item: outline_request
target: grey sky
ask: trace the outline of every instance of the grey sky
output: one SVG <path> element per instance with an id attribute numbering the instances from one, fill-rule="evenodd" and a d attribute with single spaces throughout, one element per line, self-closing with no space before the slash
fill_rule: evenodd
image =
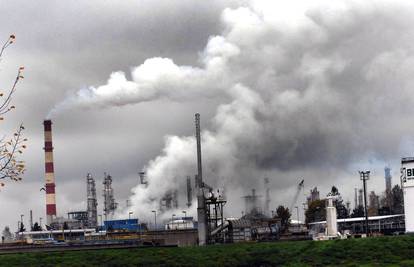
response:
<path id="1" fill-rule="evenodd" d="M 63 215 L 68 210 L 83 209 L 85 202 L 85 174 L 90 171 L 97 180 L 100 195 L 103 172 L 110 172 L 114 178 L 115 196 L 122 204 L 131 195 L 130 191 L 137 183 L 137 172 L 151 160 L 162 154 L 166 135 L 185 137 L 193 135 L 193 114 L 201 111 L 204 128 L 209 130 L 212 137 L 206 144 L 206 172 L 212 176 L 211 182 L 221 186 L 236 185 L 230 199 L 237 204 L 241 194 L 262 186 L 264 176 L 271 176 L 274 204 L 288 203 L 299 177 L 305 177 L 306 189 L 316 185 L 325 191 L 334 184 L 351 200 L 354 186 L 359 184 L 357 168 L 370 168 L 375 172 L 370 185 L 379 192 L 383 190 L 383 165 L 390 164 L 397 183 L 400 156 L 409 154 L 412 147 L 409 124 L 412 111 L 413 33 L 413 6 L 405 1 L 393 2 L 375 1 L 371 4 L 315 5 L 306 8 L 300 1 L 291 5 L 276 3 L 266 9 L 263 1 L 150 1 L 73 1 L 65 4 L 48 1 L 6 1 L 0 6 L 1 18 L 0 37 L 15 33 L 17 37 L 16 43 L 7 52 L 1 64 L 0 80 L 5 88 L 19 65 L 25 65 L 25 79 L 20 85 L 14 102 L 17 107 L 2 125 L 7 134 L 23 120 L 30 146 L 24 156 L 29 169 L 21 184 L 8 184 L 1 193 L 0 227 L 9 224 L 14 226 L 20 215 L 33 208 L 37 217 L 44 216 L 44 194 L 38 190 L 43 185 L 44 166 L 42 121 L 53 106 L 80 90 L 105 85 L 112 71 L 123 71 L 128 80 L 134 80 L 130 72 L 152 57 L 171 58 L 177 66 L 190 66 L 201 69 L 205 75 L 199 81 L 190 75 L 188 80 L 170 79 L 154 82 L 154 98 L 141 102 L 139 97 L 123 102 L 138 103 L 112 107 L 106 101 L 101 101 L 107 108 L 91 106 L 88 110 L 74 106 L 53 118 L 58 214 Z M 225 42 L 238 47 L 238 55 L 220 45 L 220 53 L 206 49 L 213 36 L 221 36 Z M 171 154 L 171 158 L 184 160 L 173 164 L 191 176 L 196 169 L 187 155 Z M 211 60 L 213 54 L 219 58 L 228 57 L 219 76 L 207 69 L 204 60 Z M 230 213 L 238 215 L 241 205 L 230 204 Z M 251 110 L 251 117 L 241 113 Z M 184 139 L 183 144 L 191 144 L 191 140 Z M 185 175 L 179 171 L 171 175 Z M 137 208 L 136 213 L 144 212 Z"/>

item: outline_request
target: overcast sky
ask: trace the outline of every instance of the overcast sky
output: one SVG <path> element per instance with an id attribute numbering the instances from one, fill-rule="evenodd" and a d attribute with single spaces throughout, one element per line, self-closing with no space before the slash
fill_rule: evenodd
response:
<path id="1" fill-rule="evenodd" d="M 34 211 L 35 221 L 45 216 L 45 195 L 38 190 L 44 185 L 43 118 L 52 115 L 58 215 L 65 216 L 66 212 L 86 209 L 86 175 L 89 171 L 96 178 L 98 194 L 101 199 L 103 173 L 108 172 L 113 176 L 115 196 L 121 207 L 119 217 L 124 213 L 125 199 L 131 199 L 135 216 L 147 219 L 158 199 L 168 190 L 178 188 L 184 199 L 183 187 L 186 176 L 195 174 L 194 113 L 200 112 L 202 117 L 205 182 L 224 189 L 229 200 L 227 216 L 238 216 L 243 208 L 241 197 L 255 188 L 263 194 L 263 177 L 270 177 L 273 210 L 279 204 L 290 205 L 298 182 L 304 177 L 306 191 L 316 185 L 324 196 L 332 185 L 336 185 L 346 200 L 353 200 L 353 189 L 360 184 L 357 170 L 370 169 L 373 174 L 369 183 L 369 190 L 384 191 L 383 167 L 392 167 L 393 183 L 399 182 L 400 157 L 413 155 L 412 124 L 411 116 L 414 110 L 413 78 L 414 66 L 414 6 L 408 1 L 373 1 L 363 4 L 351 1 L 294 1 L 192 1 L 125 0 L 121 1 L 73 1 L 65 3 L 44 0 L 34 1 L 1 1 L 0 34 L 5 40 L 12 33 L 16 35 L 16 43 L 7 50 L 0 66 L 1 89 L 9 86 L 18 67 L 25 66 L 25 78 L 19 85 L 13 102 L 17 108 L 3 122 L 3 134 L 11 134 L 21 121 L 25 124 L 28 149 L 22 157 L 27 163 L 27 171 L 21 183 L 8 182 L 0 193 L 0 228 L 10 224 L 14 228 L 23 213 L 27 222 L 30 208 Z M 145 189 L 138 186 L 138 172 L 144 168 L 148 171 L 149 187 Z M 102 212 L 101 200 L 97 208 Z"/>

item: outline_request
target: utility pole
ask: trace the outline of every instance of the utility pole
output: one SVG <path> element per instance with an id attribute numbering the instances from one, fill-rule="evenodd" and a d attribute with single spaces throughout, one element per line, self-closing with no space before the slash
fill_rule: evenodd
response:
<path id="1" fill-rule="evenodd" d="M 369 234 L 368 221 L 367 204 L 366 187 L 366 181 L 369 180 L 370 171 L 359 171 L 360 176 L 360 180 L 364 181 L 363 182 L 364 198 L 364 202 L 365 220 L 365 225 L 366 233 L 367 237 Z"/>

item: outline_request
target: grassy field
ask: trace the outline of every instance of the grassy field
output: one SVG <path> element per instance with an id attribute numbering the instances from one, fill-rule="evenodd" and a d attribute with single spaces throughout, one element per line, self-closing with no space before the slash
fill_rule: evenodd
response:
<path id="1" fill-rule="evenodd" d="M 90 251 L 42 253 L 30 253 L 7 255 L 0 255 L 0 266 L 414 266 L 414 236 L 397 236 L 395 237 L 384 237 L 364 239 L 337 240 L 320 242 L 308 241 L 296 241 L 272 243 L 259 243 L 219 245 L 204 247 L 166 248 L 115 249 Z"/>

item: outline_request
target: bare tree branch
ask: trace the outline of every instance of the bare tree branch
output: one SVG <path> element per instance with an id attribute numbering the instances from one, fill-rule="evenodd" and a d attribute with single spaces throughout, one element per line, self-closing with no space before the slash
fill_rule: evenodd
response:
<path id="1" fill-rule="evenodd" d="M 21 124 L 17 131 L 13 134 L 12 138 L 8 139 L 4 137 L 0 139 L 0 180 L 8 178 L 14 181 L 18 181 L 22 180 L 22 176 L 26 169 L 23 161 L 17 160 L 17 155 L 23 153 L 23 150 L 27 147 L 24 143 L 28 140 L 22 137 L 22 132 L 24 129 L 23 125 Z M 22 73 L 25 67 L 20 67 L 18 70 L 17 75 L 11 88 L 5 96 L 4 100 L 0 101 L 0 115 L 3 115 L 8 112 L 15 108 L 11 103 L 19 80 L 23 78 Z M 6 48 L 12 44 L 15 40 L 15 35 L 10 35 L 6 42 L 3 45 L 0 50 L 0 61 L 2 58 L 2 56 Z M 0 186 L 4 186 L 4 182 L 0 182 Z M 3 93 L 0 93 L 0 98 L 3 98 Z M 0 120 L 3 120 L 3 117 L 0 117 Z"/>

